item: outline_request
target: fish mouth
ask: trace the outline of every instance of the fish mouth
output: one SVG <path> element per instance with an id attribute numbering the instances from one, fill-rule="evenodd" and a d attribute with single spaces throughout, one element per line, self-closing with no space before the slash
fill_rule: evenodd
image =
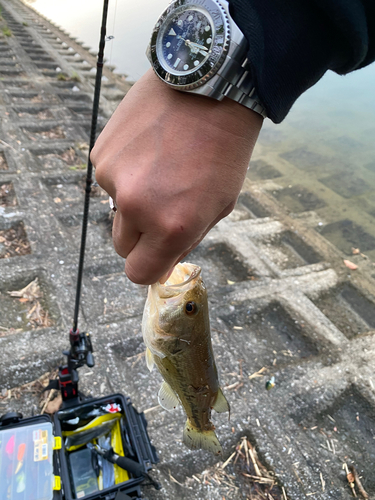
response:
<path id="1" fill-rule="evenodd" d="M 194 264 L 186 263 L 178 263 L 175 267 L 171 275 L 163 285 L 159 282 L 155 284 L 160 298 L 168 298 L 173 297 L 179 295 L 184 292 L 191 287 L 191 283 L 199 277 L 201 273 L 201 267 Z"/>

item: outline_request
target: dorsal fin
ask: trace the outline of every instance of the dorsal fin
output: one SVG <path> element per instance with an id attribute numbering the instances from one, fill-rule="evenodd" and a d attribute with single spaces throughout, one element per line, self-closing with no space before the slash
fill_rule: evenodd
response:
<path id="1" fill-rule="evenodd" d="M 160 405 L 165 409 L 169 411 L 171 411 L 177 407 L 180 404 L 178 399 L 176 395 L 170 386 L 164 381 L 162 384 L 158 394 L 158 400 Z"/>

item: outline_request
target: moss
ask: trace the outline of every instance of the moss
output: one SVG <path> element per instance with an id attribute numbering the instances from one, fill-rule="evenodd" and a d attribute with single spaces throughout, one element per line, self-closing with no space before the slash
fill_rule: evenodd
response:
<path id="1" fill-rule="evenodd" d="M 70 80 L 71 79 L 73 81 L 80 82 L 80 78 L 77 72 L 73 71 L 71 74 Z"/>
<path id="2" fill-rule="evenodd" d="M 81 170 L 86 169 L 86 165 L 87 166 L 85 163 L 81 163 L 83 164 L 79 164 L 74 166 L 69 167 L 70 170 Z"/>
<path id="3" fill-rule="evenodd" d="M 2 28 L 2 32 L 4 36 L 11 37 L 12 35 L 12 33 L 10 29 L 6 26 Z"/>

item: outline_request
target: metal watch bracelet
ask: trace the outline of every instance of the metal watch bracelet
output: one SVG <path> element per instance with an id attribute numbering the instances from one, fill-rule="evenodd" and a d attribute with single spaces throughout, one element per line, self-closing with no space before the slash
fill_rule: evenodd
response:
<path id="1" fill-rule="evenodd" d="M 225 96 L 235 101 L 256 112 L 265 118 L 267 117 L 266 108 L 260 103 L 255 91 L 249 63 L 247 58 L 242 64 L 232 57 L 230 64 L 226 65 L 227 71 L 219 71 L 217 75 L 223 80 L 221 89 L 221 93 Z"/>

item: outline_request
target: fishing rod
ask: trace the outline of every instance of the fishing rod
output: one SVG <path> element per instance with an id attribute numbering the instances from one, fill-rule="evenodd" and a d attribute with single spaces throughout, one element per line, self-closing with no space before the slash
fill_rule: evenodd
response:
<path id="1" fill-rule="evenodd" d="M 78 321 L 81 290 L 86 242 L 89 209 L 90 197 L 92 182 L 92 174 L 93 166 L 90 158 L 90 154 L 95 144 L 100 95 L 101 89 L 101 82 L 104 63 L 104 52 L 106 37 L 106 29 L 109 0 L 104 0 L 102 18 L 101 33 L 100 37 L 99 50 L 97 58 L 97 67 L 92 114 L 90 138 L 87 169 L 85 196 L 83 220 L 81 238 L 80 254 L 79 261 L 77 281 L 74 316 L 72 332 L 74 333 L 78 332 Z"/>
<path id="2" fill-rule="evenodd" d="M 70 349 L 62 352 L 67 358 L 67 364 L 59 367 L 58 379 L 52 380 L 45 390 L 51 388 L 60 389 L 64 407 L 75 405 L 80 398 L 78 390 L 78 381 L 79 379 L 77 369 L 86 364 L 89 367 L 93 367 L 95 363 L 93 355 L 93 349 L 89 333 L 80 333 L 78 329 L 78 320 L 82 283 L 89 210 L 90 196 L 92 184 L 93 165 L 90 158 L 90 154 L 94 146 L 96 139 L 97 119 L 98 119 L 101 84 L 104 62 L 104 53 L 106 38 L 106 31 L 108 8 L 109 0 L 104 0 L 102 16 L 99 49 L 97 59 L 97 65 L 92 113 L 89 150 L 88 156 L 87 167 L 85 195 L 81 239 L 78 269 L 73 326 L 69 333 L 70 341 Z"/>

